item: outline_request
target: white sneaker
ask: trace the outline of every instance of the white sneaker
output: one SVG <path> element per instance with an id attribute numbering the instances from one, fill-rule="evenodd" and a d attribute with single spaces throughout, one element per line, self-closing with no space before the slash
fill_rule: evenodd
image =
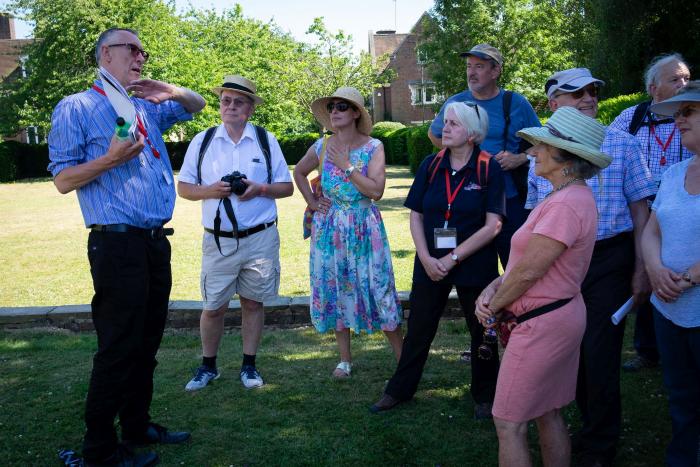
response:
<path id="1" fill-rule="evenodd" d="M 240 375 L 240 379 L 245 388 L 249 389 L 263 386 L 264 384 L 262 377 L 254 366 L 246 365 L 241 368 Z"/>
<path id="2" fill-rule="evenodd" d="M 186 391 L 196 391 L 202 389 L 207 386 L 209 382 L 217 379 L 220 377 L 220 373 L 217 368 L 217 370 L 213 371 L 209 368 L 205 366 L 200 366 L 197 371 L 194 377 L 187 384 L 185 388 Z"/>

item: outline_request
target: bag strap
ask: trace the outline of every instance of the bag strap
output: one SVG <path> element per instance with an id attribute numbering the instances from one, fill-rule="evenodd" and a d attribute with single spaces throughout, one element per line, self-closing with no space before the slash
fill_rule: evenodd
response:
<path id="1" fill-rule="evenodd" d="M 507 146 L 509 126 L 511 122 L 511 118 L 510 115 L 513 92 L 506 90 L 503 96 L 503 113 L 504 119 L 503 144 L 503 150 L 505 151 Z"/>
<path id="2" fill-rule="evenodd" d="M 561 299 L 554 302 L 534 309 L 517 317 L 516 320 L 517 324 L 520 324 L 528 320 L 544 314 L 562 307 L 569 303 L 574 297 L 569 297 L 571 298 Z"/>
<path id="3" fill-rule="evenodd" d="M 198 157 L 197 170 L 197 184 L 201 185 L 202 180 L 201 173 L 201 167 L 204 155 L 208 148 L 215 132 L 218 127 L 215 126 L 207 129 L 201 144 Z"/>
<path id="4" fill-rule="evenodd" d="M 270 184 L 272 183 L 272 178 L 271 157 L 269 141 L 267 132 L 264 128 L 260 126 L 254 125 L 256 131 L 257 139 L 259 145 L 264 155 L 266 161 L 267 171 L 267 183 Z"/>
<path id="5" fill-rule="evenodd" d="M 486 151 L 482 150 L 479 154 L 477 160 L 477 183 L 484 189 L 486 188 L 488 183 L 488 179 L 489 163 L 491 158 L 491 154 Z"/>
<path id="6" fill-rule="evenodd" d="M 322 175 L 323 165 L 325 157 L 326 149 L 328 140 L 330 137 L 330 135 L 324 135 L 321 150 L 319 157 L 319 161 L 318 170 L 319 177 Z"/>
<path id="7" fill-rule="evenodd" d="M 651 100 L 640 103 L 637 107 L 636 107 L 631 120 L 628 128 L 628 132 L 632 135 L 636 135 L 639 130 L 643 124 L 649 108 L 651 104 Z"/>
<path id="8" fill-rule="evenodd" d="M 431 163 L 428 168 L 428 171 L 431 172 L 428 180 L 428 184 L 432 183 L 433 180 L 443 158 L 445 153 L 446 153 L 446 149 L 441 149 L 436 155 Z"/>

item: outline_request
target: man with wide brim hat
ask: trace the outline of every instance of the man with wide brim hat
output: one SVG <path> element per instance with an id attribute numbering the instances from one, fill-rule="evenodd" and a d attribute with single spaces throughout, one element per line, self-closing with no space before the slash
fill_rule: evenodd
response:
<path id="1" fill-rule="evenodd" d="M 586 180 L 593 192 L 599 214 L 594 251 L 588 271 L 581 288 L 587 312 L 586 330 L 582 339 L 577 387 L 577 402 L 582 415 L 582 429 L 574 437 L 573 449 L 580 452 L 582 465 L 610 465 L 614 459 L 621 430 L 620 378 L 621 354 L 624 326 L 614 326 L 609 318 L 634 294 L 635 302 L 642 302 L 648 294 L 649 285 L 640 251 L 641 234 L 649 216 L 647 199 L 655 193 L 655 186 L 648 169 L 641 156 L 642 152 L 638 141 L 627 132 L 607 127 L 599 151 L 610 156 L 613 161 L 596 176 Z M 573 68 L 555 73 L 547 80 L 544 91 L 549 99 L 550 109 L 554 111 L 570 107 L 593 119 L 598 115 L 598 87 L 603 84 L 585 68 Z M 549 181 L 536 175 L 532 166 L 528 178 L 528 195 L 526 207 L 534 209 L 553 189 Z M 590 130 L 588 126 L 578 130 L 560 119 L 551 118 L 547 127 L 567 139 L 571 148 L 584 137 L 577 132 Z"/>
<path id="2" fill-rule="evenodd" d="M 317 99 L 311 103 L 311 111 L 319 123 L 327 130 L 332 130 L 330 114 L 327 109 L 327 104 L 333 100 L 341 99 L 349 103 L 356 110 L 360 112 L 360 116 L 356 123 L 358 131 L 363 134 L 369 136 L 372 130 L 372 120 L 367 110 L 364 105 L 364 99 L 358 90 L 352 87 L 339 87 L 333 95 Z"/>
<path id="3" fill-rule="evenodd" d="M 234 91 L 247 96 L 251 98 L 255 105 L 261 105 L 264 101 L 261 97 L 256 94 L 256 86 L 254 82 L 238 75 L 225 75 L 223 85 L 215 87 L 211 89 L 217 96 L 221 97 L 222 92 L 227 90 Z"/>
<path id="4" fill-rule="evenodd" d="M 264 101 L 256 94 L 255 82 L 238 75 L 226 75 L 221 86 L 211 88 L 219 97 L 219 111 L 222 123 L 196 135 L 187 150 L 178 179 L 178 194 L 185 199 L 202 202 L 202 223 L 203 227 L 201 277 L 203 310 L 200 319 L 200 328 L 203 359 L 194 376 L 185 386 L 186 391 L 200 391 L 221 375 L 217 366 L 217 355 L 223 335 L 225 313 L 234 294 L 240 298 L 242 321 L 243 360 L 238 378 L 246 389 L 261 387 L 265 383 L 255 363 L 264 323 L 263 302 L 275 298 L 279 289 L 280 271 L 276 199 L 291 196 L 293 187 L 287 165 L 278 142 L 272 133 L 249 122 L 257 105 Z"/>

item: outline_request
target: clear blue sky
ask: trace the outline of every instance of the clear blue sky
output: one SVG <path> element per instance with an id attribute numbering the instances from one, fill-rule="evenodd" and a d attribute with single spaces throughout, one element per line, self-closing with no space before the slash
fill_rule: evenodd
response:
<path id="1" fill-rule="evenodd" d="M 304 34 L 314 17 L 323 16 L 326 25 L 332 32 L 341 29 L 354 37 L 356 51 L 368 49 L 368 30 L 396 29 L 399 33 L 408 31 L 416 22 L 424 11 L 432 7 L 433 0 L 295 0 L 175 0 L 179 9 L 184 9 L 190 4 L 197 9 L 206 9 L 213 8 L 220 12 L 225 7 L 230 8 L 236 2 L 242 6 L 244 16 L 258 19 L 266 22 L 271 20 L 283 30 L 292 34 L 297 40 L 308 42 L 312 39 Z M 15 20 L 17 38 L 32 37 L 32 25 Z M 4 10 L 7 0 L 0 0 L 0 11 Z"/>

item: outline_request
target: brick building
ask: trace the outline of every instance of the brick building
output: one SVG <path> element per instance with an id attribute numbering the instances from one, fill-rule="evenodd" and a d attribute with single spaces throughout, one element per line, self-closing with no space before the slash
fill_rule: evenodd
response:
<path id="1" fill-rule="evenodd" d="M 12 80 L 23 76 L 24 72 L 22 64 L 23 59 L 22 48 L 31 43 L 34 39 L 17 39 L 15 35 L 14 20 L 8 13 L 0 13 L 0 83 L 8 80 Z M 14 140 L 26 143 L 38 143 L 40 139 L 34 126 L 11 137 L 3 136 L 2 138 L 6 140 Z"/>
<path id="2" fill-rule="evenodd" d="M 392 30 L 369 32 L 369 53 L 375 59 L 384 54 L 389 54 L 389 59 L 385 67 L 394 70 L 397 77 L 386 86 L 375 89 L 372 98 L 373 121 L 394 121 L 406 124 L 418 124 L 432 120 L 435 115 L 433 108 L 438 99 L 433 81 L 427 73 L 416 51 L 416 47 L 421 36 L 424 14 L 408 33 L 398 34 Z"/>

